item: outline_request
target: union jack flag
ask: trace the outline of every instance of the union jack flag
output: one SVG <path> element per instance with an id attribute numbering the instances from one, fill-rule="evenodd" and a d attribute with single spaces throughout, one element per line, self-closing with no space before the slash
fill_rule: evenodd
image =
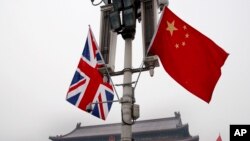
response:
<path id="1" fill-rule="evenodd" d="M 85 111 L 87 111 L 86 109 L 88 104 L 93 103 L 99 103 L 101 104 L 93 104 L 93 111 L 89 113 L 101 119 L 105 120 L 111 108 L 112 104 L 113 103 L 101 103 L 103 102 L 108 101 L 112 101 L 114 97 L 114 94 L 112 86 L 109 82 L 104 82 L 103 79 L 103 75 L 97 70 L 105 64 L 98 49 L 97 44 L 90 28 L 89 27 L 89 31 L 87 39 L 84 47 L 83 52 L 76 71 L 73 78 L 68 91 L 66 98 L 67 101 L 81 109 Z"/>

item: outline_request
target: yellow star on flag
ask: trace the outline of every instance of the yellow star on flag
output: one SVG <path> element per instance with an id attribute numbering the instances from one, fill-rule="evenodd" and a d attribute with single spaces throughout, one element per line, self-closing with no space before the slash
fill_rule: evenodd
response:
<path id="1" fill-rule="evenodd" d="M 168 20 L 167 22 L 167 26 L 166 31 L 167 29 L 170 33 L 172 37 L 174 31 L 177 30 L 179 30 L 174 26 L 175 22 L 176 21 L 172 21 L 172 22 L 171 24 Z"/>

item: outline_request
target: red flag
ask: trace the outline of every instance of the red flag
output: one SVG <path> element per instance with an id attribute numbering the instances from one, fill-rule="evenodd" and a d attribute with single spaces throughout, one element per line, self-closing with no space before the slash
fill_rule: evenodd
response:
<path id="1" fill-rule="evenodd" d="M 222 139 L 220 135 L 219 135 L 217 139 L 215 140 L 218 141 L 222 141 Z"/>
<path id="2" fill-rule="evenodd" d="M 228 55 L 228 54 L 211 40 L 207 37 L 189 25 L 178 17 L 169 9 L 165 7 L 159 24 L 158 29 L 151 43 L 148 54 L 153 55 L 158 55 L 166 72 L 175 80 L 186 89 L 195 95 L 208 103 L 210 102 L 214 88 L 221 74 L 221 69 Z"/>

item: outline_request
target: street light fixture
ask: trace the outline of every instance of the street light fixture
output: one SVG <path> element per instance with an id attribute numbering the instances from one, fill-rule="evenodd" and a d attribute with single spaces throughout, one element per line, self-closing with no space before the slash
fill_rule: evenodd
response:
<path id="1" fill-rule="evenodd" d="M 113 5 L 114 11 L 120 11 L 123 7 L 123 1 L 121 0 L 113 0 Z"/>
<path id="2" fill-rule="evenodd" d="M 136 20 L 134 8 L 130 7 L 132 8 L 125 9 L 123 12 L 123 17 L 122 15 L 123 20 L 123 24 L 124 28 L 122 32 L 122 37 L 125 39 L 134 39 L 135 31 L 136 24 Z"/>
<path id="3" fill-rule="evenodd" d="M 101 0 L 106 4 L 110 4 L 111 2 L 111 0 Z"/>
<path id="4" fill-rule="evenodd" d="M 120 13 L 119 11 L 114 11 L 110 13 L 109 17 L 111 28 L 113 31 L 118 32 L 121 30 L 122 26 L 121 24 Z"/>
<path id="5" fill-rule="evenodd" d="M 134 4 L 134 0 L 123 0 L 124 8 L 126 8 L 130 7 Z"/>
<path id="6" fill-rule="evenodd" d="M 135 28 L 135 21 L 136 23 L 135 17 L 135 13 L 133 8 L 127 8 L 129 9 L 125 9 L 123 12 L 123 17 L 122 15 L 123 19 L 123 25 L 126 27 L 131 28 Z"/>
<path id="7" fill-rule="evenodd" d="M 135 30 L 136 22 L 136 14 L 135 0 L 113 0 L 113 12 L 111 12 L 110 17 L 110 21 L 112 30 L 118 33 L 121 33 L 123 38 L 126 39 L 131 38 L 129 39 L 134 39 Z M 120 12 L 122 12 L 122 23 L 121 21 Z M 137 3 L 138 0 L 136 0 Z"/>

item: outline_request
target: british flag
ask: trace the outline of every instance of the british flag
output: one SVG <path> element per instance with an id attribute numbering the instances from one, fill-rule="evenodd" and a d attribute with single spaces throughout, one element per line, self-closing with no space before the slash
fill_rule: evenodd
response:
<path id="1" fill-rule="evenodd" d="M 105 120 L 111 108 L 112 104 L 113 103 L 104 103 L 102 102 L 108 101 L 112 101 L 114 97 L 114 94 L 112 86 L 109 82 L 104 82 L 103 79 L 103 75 L 97 70 L 105 64 L 98 49 L 97 44 L 92 33 L 91 29 L 89 27 L 89 31 L 88 35 L 83 51 L 82 55 L 72 81 L 70 85 L 70 87 L 66 97 L 67 101 L 81 109 L 85 111 L 87 111 L 86 109 L 88 104 L 93 103 L 100 103 L 98 104 L 93 104 L 93 111 L 89 113 L 101 119 Z"/>

